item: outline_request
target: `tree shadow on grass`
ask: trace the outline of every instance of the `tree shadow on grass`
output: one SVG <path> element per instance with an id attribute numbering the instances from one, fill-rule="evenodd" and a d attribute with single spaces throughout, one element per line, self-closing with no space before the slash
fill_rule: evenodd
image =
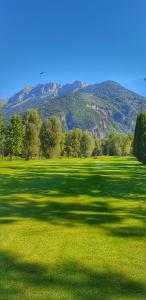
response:
<path id="1" fill-rule="evenodd" d="M 73 164 L 70 166 L 67 164 L 58 164 L 54 166 L 53 164 L 41 165 L 40 162 L 36 165 L 24 168 L 23 172 L 18 172 L 11 174 L 0 174 L 0 193 L 1 197 L 0 204 L 0 215 L 2 223 L 7 223 L 9 217 L 16 217 L 36 219 L 54 224 L 61 225 L 74 226 L 78 224 L 85 224 L 92 225 L 107 229 L 108 225 L 117 224 L 117 228 L 108 231 L 112 234 L 122 237 L 139 237 L 146 236 L 146 232 L 143 229 L 146 224 L 146 211 L 143 205 L 146 198 L 146 168 L 130 162 L 130 171 L 127 166 L 127 163 L 123 164 L 119 175 L 119 170 L 120 166 L 116 163 L 108 163 L 103 166 L 101 161 L 96 167 L 96 163 L 80 164 Z M 142 226 L 136 227 L 129 227 L 129 231 L 126 227 L 121 227 L 120 223 L 129 217 L 140 221 Z M 129 201 L 135 201 L 137 204 L 134 209 L 127 205 Z M 119 207 L 111 206 L 111 199 L 119 202 Z M 89 203 L 84 202 L 85 196 L 90 196 Z M 121 206 L 122 200 L 128 201 L 125 207 Z M 78 197 L 83 199 L 78 201 Z M 30 197 L 32 194 L 32 200 Z"/>
<path id="2" fill-rule="evenodd" d="M 89 164 L 89 165 L 78 167 L 77 169 L 73 169 L 61 170 L 62 165 L 55 166 L 51 165 L 53 169 L 47 169 L 46 166 L 38 168 L 38 167 L 24 169 L 24 172 L 20 173 L 8 174 L 0 174 L 0 195 L 9 196 L 10 194 L 13 195 L 18 193 L 21 194 L 36 194 L 46 196 L 50 194 L 53 198 L 52 192 L 54 192 L 54 198 L 63 197 L 70 197 L 75 196 L 86 195 L 92 197 L 107 197 L 120 199 L 133 200 L 143 199 L 146 195 L 146 168 L 140 167 L 139 170 L 137 166 L 129 171 L 125 166 L 124 170 L 120 170 L 119 166 L 117 171 L 115 165 L 110 170 L 107 164 L 107 170 L 101 169 L 96 169 L 94 164 Z"/>
<path id="3" fill-rule="evenodd" d="M 145 226 L 146 224 L 142 225 L 144 226 L 121 226 L 114 228 L 107 229 L 108 232 L 114 236 L 118 236 L 124 238 L 139 238 L 146 237 L 146 228 Z"/>
<path id="4" fill-rule="evenodd" d="M 15 222 L 15 220 L 7 219 L 13 217 L 17 218 L 18 217 L 30 219 L 35 219 L 40 221 L 47 222 L 57 225 L 61 225 L 74 226 L 80 224 L 87 224 L 91 226 L 95 225 L 100 227 L 104 224 L 113 224 L 119 222 L 123 218 L 115 214 L 118 210 L 110 208 L 108 204 L 99 202 L 87 204 L 81 203 L 76 203 L 78 202 L 73 203 L 54 201 L 48 200 L 50 201 L 33 201 L 28 199 L 23 201 L 23 198 L 15 197 L 15 199 L 10 198 L 10 199 L 0 201 L 0 205 L 1 207 L 0 212 L 0 216 L 2 223 Z"/>
<path id="5" fill-rule="evenodd" d="M 55 201 L 43 201 L 39 202 L 30 200 L 25 201 L 20 203 L 19 198 L 17 199 L 0 201 L 1 203 L 0 218 L 0 224 L 3 225 L 21 221 L 20 217 L 21 218 L 38 220 L 40 221 L 49 223 L 54 225 L 71 227 L 81 225 L 95 226 L 99 229 L 103 229 L 109 234 L 114 236 L 118 236 L 124 238 L 129 238 L 134 237 L 139 238 L 146 237 L 146 232 L 145 228 L 146 224 L 146 211 L 138 211 L 137 209 L 115 208 L 110 207 L 110 205 L 104 202 L 94 202 L 89 204 L 79 203 L 63 203 Z M 141 220 L 141 224 L 138 226 L 127 226 L 121 225 L 123 221 L 129 218 L 133 218 L 133 220 L 139 220 L 139 216 Z M 10 219 L 13 217 L 15 219 Z"/>
<path id="6" fill-rule="evenodd" d="M 76 261 L 70 261 L 56 265 L 42 265 L 33 263 L 23 262 L 20 259 L 13 256 L 8 253 L 0 253 L 0 300 L 27 299 L 29 294 L 29 299 L 38 299 L 39 294 L 39 299 L 46 300 L 46 299 L 53 300 L 64 299 L 87 300 L 91 299 L 94 300 L 107 300 L 118 299 L 138 299 L 145 299 L 146 293 L 146 288 L 145 284 L 129 278 L 120 272 L 120 273 L 109 270 L 98 272 L 92 270 L 85 266 L 80 264 Z"/>

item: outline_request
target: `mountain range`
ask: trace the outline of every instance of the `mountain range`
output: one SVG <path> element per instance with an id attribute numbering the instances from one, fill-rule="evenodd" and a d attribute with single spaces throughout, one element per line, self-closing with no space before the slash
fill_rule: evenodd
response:
<path id="1" fill-rule="evenodd" d="M 87 84 L 78 80 L 71 83 L 63 84 L 53 83 L 39 84 L 34 87 L 28 86 L 23 89 L 11 97 L 6 101 L 4 100 L 0 102 L 3 108 L 4 119 L 8 119 L 13 113 L 23 114 L 28 109 L 34 108 L 37 109 L 42 119 L 48 117 L 55 115 L 59 117 L 62 123 L 64 129 L 80 128 L 83 130 L 89 130 L 96 136 L 105 137 L 112 131 L 117 131 L 126 134 L 132 133 L 134 129 L 137 113 L 142 110 L 146 110 L 146 98 L 131 91 L 122 86 L 118 83 L 111 80 L 95 84 Z"/>

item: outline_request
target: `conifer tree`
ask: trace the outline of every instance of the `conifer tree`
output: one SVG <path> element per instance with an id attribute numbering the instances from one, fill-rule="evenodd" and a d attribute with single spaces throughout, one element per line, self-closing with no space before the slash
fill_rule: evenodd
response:
<path id="1" fill-rule="evenodd" d="M 145 164 L 146 164 L 146 113 L 140 113 L 137 117 L 137 119 L 135 129 L 134 139 L 133 148 L 133 152 L 135 156 L 138 160 L 139 161 Z"/>
<path id="2" fill-rule="evenodd" d="M 2 115 L 2 111 L 0 109 L 0 156 L 4 157 L 2 156 L 4 156 L 4 151 L 5 137 L 5 126 Z"/>
<path id="3" fill-rule="evenodd" d="M 137 117 L 136 123 L 134 136 L 133 147 L 133 153 L 135 157 L 139 160 L 140 160 L 139 153 L 140 155 L 140 139 L 139 141 L 140 133 L 140 114 L 138 114 Z"/>

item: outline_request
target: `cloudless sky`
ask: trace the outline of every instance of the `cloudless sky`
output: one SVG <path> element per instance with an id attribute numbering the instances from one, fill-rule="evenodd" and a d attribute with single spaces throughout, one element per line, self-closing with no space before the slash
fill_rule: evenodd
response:
<path id="1" fill-rule="evenodd" d="M 146 96 L 146 82 L 143 81 L 146 76 L 146 0 L 38 0 L 0 0 L 0 98 L 8 97 L 20 89 L 27 85 L 33 85 L 46 82 L 54 81 L 62 83 L 69 82 L 79 79 L 89 83 L 94 83 L 106 80 L 114 80 L 119 82 L 126 87 L 142 94 Z M 41 70 L 46 74 L 40 75 Z"/>

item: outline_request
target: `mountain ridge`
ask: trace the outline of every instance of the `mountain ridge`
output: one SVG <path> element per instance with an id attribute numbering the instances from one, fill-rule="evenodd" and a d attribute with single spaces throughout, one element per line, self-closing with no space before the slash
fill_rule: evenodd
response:
<path id="1" fill-rule="evenodd" d="M 83 82 L 79 80 L 77 80 L 72 83 L 58 84 L 60 83 L 53 82 L 37 84 L 36 86 L 27 86 L 25 87 L 17 93 L 16 92 L 13 96 L 8 99 L 8 104 L 13 103 L 20 102 L 32 97 L 43 96 L 50 96 L 50 98 L 53 98 L 65 94 L 78 91 L 80 89 L 86 86 L 86 83 Z"/>
<path id="2" fill-rule="evenodd" d="M 10 98 L 9 99 L 7 104 L 3 106 L 4 118 L 8 119 L 10 115 L 16 113 L 23 114 L 27 109 L 34 108 L 38 110 L 42 119 L 45 117 L 49 117 L 55 115 L 59 116 L 65 129 L 79 128 L 92 131 L 96 135 L 102 137 L 107 136 L 112 130 L 127 134 L 133 132 L 135 124 L 137 112 L 141 110 L 146 110 L 146 98 L 137 94 L 134 92 L 127 89 L 118 83 L 110 80 L 95 84 L 88 84 L 76 79 L 73 83 L 61 84 L 51 82 L 44 84 L 39 84 L 34 87 L 28 86 L 23 89 Z"/>

